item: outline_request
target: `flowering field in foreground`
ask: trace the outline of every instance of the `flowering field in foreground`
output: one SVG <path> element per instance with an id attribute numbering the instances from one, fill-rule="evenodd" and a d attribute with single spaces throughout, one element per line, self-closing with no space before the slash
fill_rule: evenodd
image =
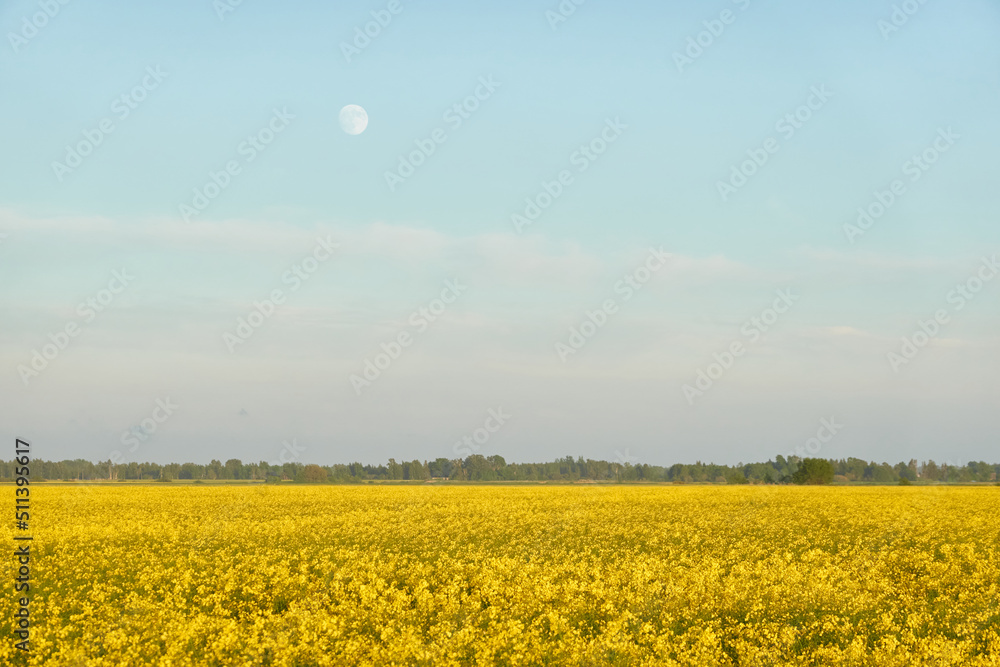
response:
<path id="1" fill-rule="evenodd" d="M 592 665 L 1000 665 L 1000 488 L 574 487 L 162 487 L 32 486 L 34 544 L 31 664 L 40 665 Z M 11 635 L 14 565 L 4 558 L 0 664 L 24 664 Z M 0 530 L 7 545 L 14 544 L 9 524 Z"/>

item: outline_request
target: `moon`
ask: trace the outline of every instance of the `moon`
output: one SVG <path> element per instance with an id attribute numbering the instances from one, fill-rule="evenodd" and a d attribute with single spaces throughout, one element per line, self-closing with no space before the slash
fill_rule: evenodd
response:
<path id="1" fill-rule="evenodd" d="M 358 135 L 366 130 L 368 123 L 368 115 L 366 111 L 363 107 L 351 104 L 342 108 L 339 115 L 339 119 L 340 125 L 344 132 L 350 135 Z"/>

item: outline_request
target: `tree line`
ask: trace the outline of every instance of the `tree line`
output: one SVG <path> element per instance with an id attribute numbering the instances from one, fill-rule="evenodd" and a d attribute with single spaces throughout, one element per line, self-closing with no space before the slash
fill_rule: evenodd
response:
<path id="1" fill-rule="evenodd" d="M 187 463 L 178 464 L 93 462 L 82 459 L 55 461 L 35 460 L 30 465 L 32 479 L 78 481 L 115 480 L 147 480 L 160 481 L 189 480 L 230 480 L 315 483 L 354 483 L 372 481 L 424 481 L 432 479 L 477 482 L 510 481 L 542 481 L 571 482 L 585 480 L 608 482 L 667 482 L 678 483 L 777 484 L 870 483 L 879 484 L 996 482 L 1000 476 L 1000 465 L 974 461 L 960 465 L 911 460 L 893 465 L 854 458 L 834 460 L 778 456 L 764 463 L 752 463 L 729 466 L 701 462 L 663 466 L 567 457 L 547 463 L 509 463 L 500 455 L 484 456 L 476 454 L 462 459 L 439 458 L 433 461 L 397 461 L 391 457 L 385 466 L 356 463 L 325 466 L 295 462 L 274 465 L 264 461 L 245 463 L 238 459 L 214 460 L 207 464 Z M 0 480 L 11 481 L 15 475 L 16 461 L 0 461 Z"/>

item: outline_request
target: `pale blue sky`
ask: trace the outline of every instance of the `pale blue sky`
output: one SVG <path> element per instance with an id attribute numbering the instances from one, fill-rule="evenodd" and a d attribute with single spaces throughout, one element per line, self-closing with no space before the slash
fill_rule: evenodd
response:
<path id="1" fill-rule="evenodd" d="M 452 456 L 452 444 L 501 404 L 515 416 L 482 450 L 519 461 L 575 454 L 613 460 L 618 450 L 647 463 L 765 459 L 795 448 L 833 413 L 848 425 L 823 454 L 872 458 L 995 459 L 998 282 L 987 286 L 910 365 L 893 374 L 885 356 L 948 300 L 948 293 L 1000 247 L 995 161 L 1000 141 L 1000 7 L 984 0 L 930 1 L 886 40 L 877 23 L 893 14 L 892 2 L 795 3 L 790 0 L 710 3 L 586 2 L 554 30 L 545 15 L 559 3 L 408 3 L 351 63 L 339 47 L 389 2 L 280 4 L 246 0 L 221 21 L 210 0 L 166 4 L 71 2 L 16 50 L 10 39 L 40 7 L 29 1 L 0 7 L 0 148 L 0 280 L 3 437 L 33 437 L 54 457 L 105 459 L 165 395 L 183 405 L 132 457 L 143 460 L 275 459 L 284 439 L 297 438 L 316 462 Z M 311 251 L 319 234 L 339 240 L 341 254 L 328 262 L 246 343 L 230 354 L 221 337 Z M 650 245 L 676 257 L 566 365 L 554 353 L 555 344 L 614 292 L 615 282 L 642 263 Z M 360 397 L 347 380 L 456 275 L 471 288 Z M 692 407 L 680 389 L 741 335 L 740 326 L 790 286 L 801 301 Z M 138 278 L 26 387 L 18 371 L 122 266 Z M 177 208 L 233 158 L 243 170 L 193 223 L 183 222 Z M 510 217 L 567 168 L 574 182 L 524 234 L 515 234 Z M 908 189 L 874 227 L 851 245 L 842 230 L 896 178 Z M 448 137 L 407 182 L 390 192 L 383 174 L 439 127 Z M 725 203 L 716 184 L 772 136 L 781 149 Z M 61 182 L 51 164 L 108 118 L 115 130 Z M 681 73 L 673 56 L 725 9 L 736 19 Z M 949 128 L 960 137 L 916 183 L 903 174 L 904 164 Z M 240 143 L 268 125 L 276 108 L 295 116 L 253 163 L 242 162 Z M 575 150 L 599 136 L 609 118 L 628 127 L 582 174 L 571 162 Z M 806 102 L 815 86 L 833 94 L 792 137 L 784 138 L 775 124 Z M 482 76 L 501 84 L 458 128 L 442 116 L 476 89 Z M 111 105 L 157 67 L 167 75 L 125 119 Z M 340 108 L 360 104 L 371 117 L 365 133 L 349 137 L 336 123 Z"/>

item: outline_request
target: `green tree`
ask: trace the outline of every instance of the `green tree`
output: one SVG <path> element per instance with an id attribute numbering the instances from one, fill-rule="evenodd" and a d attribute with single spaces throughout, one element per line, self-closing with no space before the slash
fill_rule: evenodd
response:
<path id="1" fill-rule="evenodd" d="M 853 457 L 849 457 L 845 462 L 843 474 L 851 481 L 858 481 L 863 480 L 867 464 L 864 460 Z"/>
<path id="2" fill-rule="evenodd" d="M 873 462 L 866 468 L 865 479 L 880 484 L 886 484 L 898 481 L 898 475 L 894 469 L 888 463 L 877 464 Z"/>
<path id="3" fill-rule="evenodd" d="M 915 461 L 911 461 L 912 466 L 904 462 L 900 462 L 893 468 L 899 478 L 907 480 L 911 482 L 917 480 L 917 475 L 915 465 Z"/>
<path id="4" fill-rule="evenodd" d="M 445 458 L 439 458 L 428 464 L 429 468 L 429 474 L 433 477 L 446 478 L 451 476 L 452 462 Z"/>
<path id="5" fill-rule="evenodd" d="M 473 454 L 465 459 L 464 466 L 468 474 L 469 479 L 473 481 L 495 481 L 497 477 L 495 472 L 486 458 L 479 454 Z"/>
<path id="6" fill-rule="evenodd" d="M 798 467 L 792 475 L 792 482 L 796 484 L 829 484 L 833 482 L 835 471 L 834 465 L 831 461 L 823 459 L 816 459 L 806 458 L 801 461 Z"/>
<path id="7" fill-rule="evenodd" d="M 747 484 L 750 482 L 745 475 L 738 471 L 732 471 L 726 478 L 726 484 Z"/>
<path id="8" fill-rule="evenodd" d="M 224 468 L 224 474 L 226 479 L 241 479 L 242 477 L 243 463 L 238 459 L 230 459 L 226 461 Z"/>
<path id="9" fill-rule="evenodd" d="M 410 463 L 410 478 L 416 480 L 425 480 L 430 479 L 429 467 L 424 463 L 418 460 L 415 460 Z"/>
<path id="10" fill-rule="evenodd" d="M 306 483 L 320 483 L 328 481 L 328 474 L 326 470 L 320 466 L 315 464 L 310 464 L 305 466 L 303 473 L 303 478 Z"/>

